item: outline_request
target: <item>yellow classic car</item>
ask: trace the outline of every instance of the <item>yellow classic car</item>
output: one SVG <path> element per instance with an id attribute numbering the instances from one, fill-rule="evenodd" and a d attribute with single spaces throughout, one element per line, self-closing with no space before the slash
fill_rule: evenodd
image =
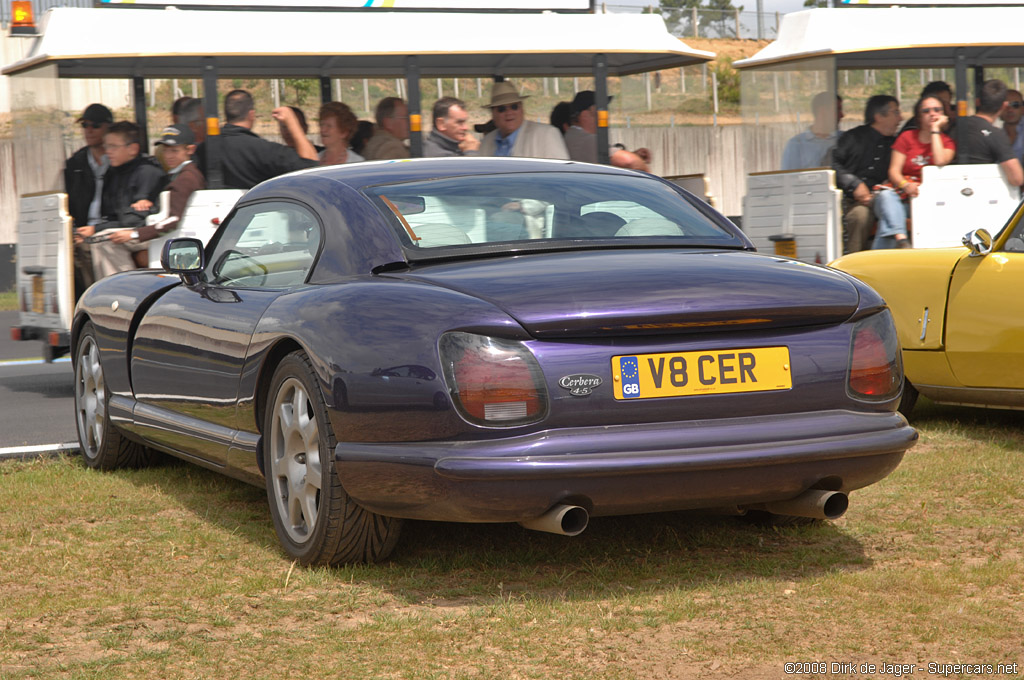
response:
<path id="1" fill-rule="evenodd" d="M 830 266 L 848 273 L 875 288 L 891 307 L 902 349 L 906 380 L 900 412 L 910 414 L 919 393 L 939 403 L 1024 410 L 1024 219 L 1024 203 L 1020 204 L 995 238 L 984 228 L 966 234 L 962 248 L 874 250 L 855 253 L 836 259 Z"/>

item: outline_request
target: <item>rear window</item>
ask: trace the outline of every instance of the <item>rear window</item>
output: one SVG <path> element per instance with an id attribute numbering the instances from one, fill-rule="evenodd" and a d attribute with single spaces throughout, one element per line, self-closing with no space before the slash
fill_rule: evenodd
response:
<path id="1" fill-rule="evenodd" d="M 420 251 L 441 248 L 517 249 L 557 244 L 561 247 L 597 241 L 626 244 L 655 241 L 683 245 L 744 245 L 740 237 L 716 222 L 708 213 L 660 181 L 648 177 L 565 172 L 469 175 L 465 176 L 371 187 L 364 190 L 391 223 L 405 247 Z"/>

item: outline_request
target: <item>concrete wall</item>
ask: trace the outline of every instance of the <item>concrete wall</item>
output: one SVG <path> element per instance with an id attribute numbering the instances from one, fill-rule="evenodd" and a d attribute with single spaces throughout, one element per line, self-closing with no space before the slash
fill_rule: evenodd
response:
<path id="1" fill-rule="evenodd" d="M 694 127 L 614 129 L 611 134 L 612 141 L 624 144 L 628 149 L 647 148 L 652 152 L 652 172 L 662 176 L 692 174 L 704 174 L 709 180 L 710 192 L 714 198 L 716 209 L 727 215 L 741 215 L 743 180 L 745 173 L 745 163 L 742 154 L 742 131 L 740 126 L 692 126 Z"/>
<path id="2" fill-rule="evenodd" d="M 16 225 L 18 205 L 14 171 L 13 150 L 11 140 L 0 138 L 0 244 L 14 243 L 16 239 Z"/>

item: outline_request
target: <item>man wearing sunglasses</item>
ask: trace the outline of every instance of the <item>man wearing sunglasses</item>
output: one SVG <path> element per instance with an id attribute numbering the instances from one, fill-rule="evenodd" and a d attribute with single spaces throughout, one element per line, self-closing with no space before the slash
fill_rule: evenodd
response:
<path id="1" fill-rule="evenodd" d="M 103 180 L 110 163 L 104 151 L 104 136 L 113 121 L 112 111 L 102 104 L 95 103 L 88 105 L 76 122 L 82 129 L 85 145 L 67 160 L 64 171 L 65 192 L 68 197 L 68 208 L 75 230 L 98 223 L 101 218 L 101 204 Z M 75 300 L 94 280 L 91 256 L 88 247 L 78 244 L 74 250 L 75 270 Z"/>
<path id="2" fill-rule="evenodd" d="M 1015 157 L 1020 161 L 1024 155 L 1024 98 L 1019 90 L 1009 89 L 1007 93 L 1007 106 L 1002 110 L 1000 117 L 1003 122 L 1003 129 L 1010 141 Z"/>
<path id="3" fill-rule="evenodd" d="M 568 160 L 569 154 L 561 135 L 557 129 L 548 124 L 526 120 L 524 100 L 528 96 L 521 96 L 511 83 L 504 81 L 494 83 L 490 104 L 486 105 L 491 111 L 495 129 L 487 134 L 481 143 L 480 156 L 507 156 L 557 159 Z"/>

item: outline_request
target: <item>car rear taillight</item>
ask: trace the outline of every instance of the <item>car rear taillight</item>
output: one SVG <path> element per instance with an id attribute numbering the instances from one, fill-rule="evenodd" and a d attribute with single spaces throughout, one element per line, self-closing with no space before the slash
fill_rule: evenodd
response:
<path id="1" fill-rule="evenodd" d="M 440 349 L 446 380 L 454 402 L 463 416 L 471 422 L 493 426 L 515 426 L 538 421 L 544 417 L 547 407 L 547 394 L 541 370 L 533 354 L 521 343 L 462 332 L 446 333 L 440 340 Z"/>
<path id="2" fill-rule="evenodd" d="M 850 357 L 850 365 L 848 377 L 848 387 L 850 394 L 856 398 L 873 401 L 883 401 L 893 399 L 899 394 L 903 379 L 900 349 L 898 340 L 889 310 L 886 310 L 856 323 L 853 330 Z"/>

